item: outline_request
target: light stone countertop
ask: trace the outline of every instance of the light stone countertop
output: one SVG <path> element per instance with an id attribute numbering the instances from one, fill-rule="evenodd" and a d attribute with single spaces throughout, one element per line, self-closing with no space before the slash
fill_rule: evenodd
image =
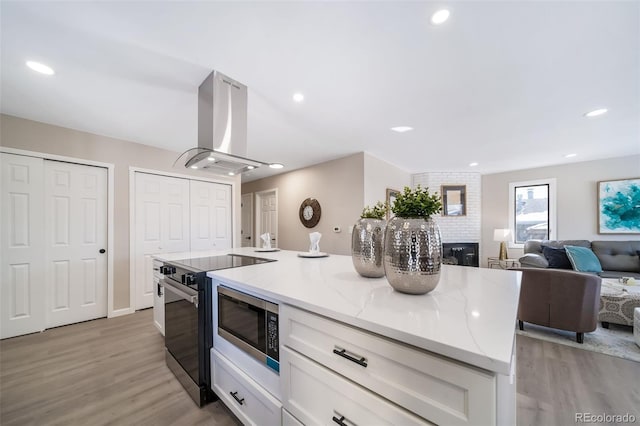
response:
<path id="1" fill-rule="evenodd" d="M 188 252 L 158 255 L 157 259 L 170 260 L 234 253 L 274 259 L 279 261 L 263 264 L 209 272 L 211 278 L 246 292 L 303 309 L 451 358 L 494 372 L 509 375 L 514 346 L 515 328 L 521 273 L 516 271 L 443 265 L 440 281 L 436 289 L 426 295 L 408 295 L 394 291 L 385 278 L 374 279 L 361 277 L 355 270 L 350 256 L 333 255 L 323 258 L 300 258 L 294 251 L 256 252 L 254 248 L 238 248 L 220 251 Z"/>

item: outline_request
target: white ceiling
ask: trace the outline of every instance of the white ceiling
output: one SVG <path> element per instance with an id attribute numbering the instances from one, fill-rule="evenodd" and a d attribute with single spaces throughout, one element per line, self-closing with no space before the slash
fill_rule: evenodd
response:
<path id="1" fill-rule="evenodd" d="M 640 153 L 640 2 L 632 1 L 363 2 L 87 2 L 1 2 L 1 109 L 3 113 L 182 152 L 197 145 L 197 87 L 213 68 L 249 86 L 248 157 L 263 161 L 285 163 L 287 171 L 365 150 L 412 173 L 447 170 L 488 173 Z M 56 69 L 56 76 L 42 76 L 24 67 L 25 60 L 41 61 Z M 450 20 L 438 28 L 429 22 L 430 15 L 444 5 L 452 11 Z M 599 107 L 609 108 L 608 115 L 587 119 L 581 114 Z M 262 167 L 243 179 L 249 180 L 277 173 Z M 415 131 L 399 134 L 388 129 L 402 124 L 414 127 Z M 303 104 L 294 104 L 291 96 L 298 90 L 306 96 Z M 574 159 L 563 158 L 568 153 L 579 154 Z M 479 166 L 470 169 L 469 162 L 480 162 Z"/>

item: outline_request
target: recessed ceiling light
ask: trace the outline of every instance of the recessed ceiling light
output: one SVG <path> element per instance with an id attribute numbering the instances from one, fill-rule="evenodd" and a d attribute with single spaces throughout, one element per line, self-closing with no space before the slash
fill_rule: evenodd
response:
<path id="1" fill-rule="evenodd" d="M 431 22 L 435 25 L 439 25 L 447 21 L 450 15 L 450 11 L 446 9 L 442 9 L 434 13 L 431 18 Z"/>
<path id="2" fill-rule="evenodd" d="M 590 118 L 592 117 L 596 117 L 604 114 L 607 113 L 608 109 L 604 108 L 600 108 L 586 113 L 583 115 Z"/>
<path id="3" fill-rule="evenodd" d="M 193 169 L 198 169 L 198 166 L 197 165 L 193 165 L 189 167 Z"/>
<path id="4" fill-rule="evenodd" d="M 472 312 L 471 310 L 471 314 L 473 317 L 477 317 L 476 318 L 480 316 L 480 315 L 479 311 L 475 310 L 473 310 Z"/>
<path id="5" fill-rule="evenodd" d="M 293 96 L 293 100 L 298 103 L 301 103 L 304 99 L 304 95 L 300 93 L 295 93 Z"/>
<path id="6" fill-rule="evenodd" d="M 570 153 L 570 154 L 565 155 L 565 158 L 570 158 L 575 157 L 578 155 L 574 153 Z"/>
<path id="7" fill-rule="evenodd" d="M 37 72 L 47 75 L 51 75 L 55 74 L 54 70 L 50 67 L 44 64 L 38 62 L 32 61 L 27 61 L 26 64 L 29 68 Z"/>
<path id="8" fill-rule="evenodd" d="M 282 169 L 284 166 L 282 164 L 278 163 L 273 163 L 268 165 L 270 166 L 268 167 L 275 169 Z"/>
<path id="9" fill-rule="evenodd" d="M 210 156 L 206 158 L 208 159 L 207 160 L 211 162 L 215 161 L 215 158 L 211 156 Z"/>
<path id="10" fill-rule="evenodd" d="M 470 165 L 468 166 L 473 167 L 477 166 L 480 164 L 477 162 L 473 162 L 468 164 Z"/>
<path id="11" fill-rule="evenodd" d="M 229 177 L 230 176 L 234 176 L 236 174 L 233 172 L 228 172 Z"/>
<path id="12" fill-rule="evenodd" d="M 250 170 L 256 169 L 255 168 L 255 167 L 251 165 L 250 165 L 246 167 Z"/>
<path id="13" fill-rule="evenodd" d="M 392 127 L 391 130 L 400 133 L 402 133 L 413 130 L 413 128 L 408 126 L 399 126 L 395 127 Z"/>

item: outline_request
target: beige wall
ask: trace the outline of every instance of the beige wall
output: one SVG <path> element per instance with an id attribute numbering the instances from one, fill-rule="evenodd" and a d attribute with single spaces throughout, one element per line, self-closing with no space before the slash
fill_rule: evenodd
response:
<path id="1" fill-rule="evenodd" d="M 278 246 L 283 249 L 299 251 L 307 251 L 309 247 L 309 233 L 317 231 L 322 233 L 320 244 L 321 251 L 336 254 L 350 255 L 351 242 L 349 228 L 357 221 L 363 208 L 364 178 L 364 153 L 359 153 L 350 156 L 279 175 L 242 184 L 241 194 L 251 193 L 278 188 Z M 307 198 L 315 198 L 320 202 L 322 213 L 318 225 L 313 228 L 305 228 L 299 220 L 299 206 Z M 333 233 L 334 226 L 340 226 L 343 232 Z M 259 236 L 254 239 L 259 242 Z"/>
<path id="2" fill-rule="evenodd" d="M 411 186 L 411 174 L 408 172 L 367 153 L 364 153 L 364 205 L 373 206 L 379 201 L 386 202 L 386 188 L 392 189 L 401 190 L 406 186 Z"/>
<path id="3" fill-rule="evenodd" d="M 135 167 L 197 176 L 229 183 L 236 183 L 233 195 L 234 204 L 234 245 L 239 246 L 239 226 L 235 225 L 240 223 L 240 193 L 239 176 L 234 179 L 221 178 L 185 169 L 175 170 L 171 168 L 179 153 L 117 139 L 102 136 L 5 115 L 0 115 L 0 146 L 115 164 L 114 213 L 114 310 L 130 307 L 129 294 L 130 289 L 129 276 L 130 259 L 129 246 L 130 242 L 129 231 L 129 167 Z"/>
<path id="4" fill-rule="evenodd" d="M 482 242 L 481 253 L 483 257 L 482 262 L 486 264 L 486 256 L 497 256 L 499 243 L 493 241 L 493 229 L 508 227 L 509 207 L 509 183 L 549 178 L 556 178 L 557 192 L 557 239 L 613 240 L 638 240 L 639 235 L 601 235 L 597 233 L 597 181 L 605 180 L 640 177 L 640 155 L 631 156 L 584 162 L 510 172 L 486 175 L 482 176 Z M 512 248 L 508 250 L 509 257 L 516 258 L 522 256 L 523 250 Z"/>

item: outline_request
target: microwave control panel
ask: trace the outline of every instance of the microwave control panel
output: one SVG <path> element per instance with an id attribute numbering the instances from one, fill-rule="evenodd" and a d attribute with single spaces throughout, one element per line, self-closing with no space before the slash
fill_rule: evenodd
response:
<path id="1" fill-rule="evenodd" d="M 267 311 L 267 355 L 277 361 L 279 361 L 279 347 L 278 324 L 278 315 L 279 314 Z"/>

